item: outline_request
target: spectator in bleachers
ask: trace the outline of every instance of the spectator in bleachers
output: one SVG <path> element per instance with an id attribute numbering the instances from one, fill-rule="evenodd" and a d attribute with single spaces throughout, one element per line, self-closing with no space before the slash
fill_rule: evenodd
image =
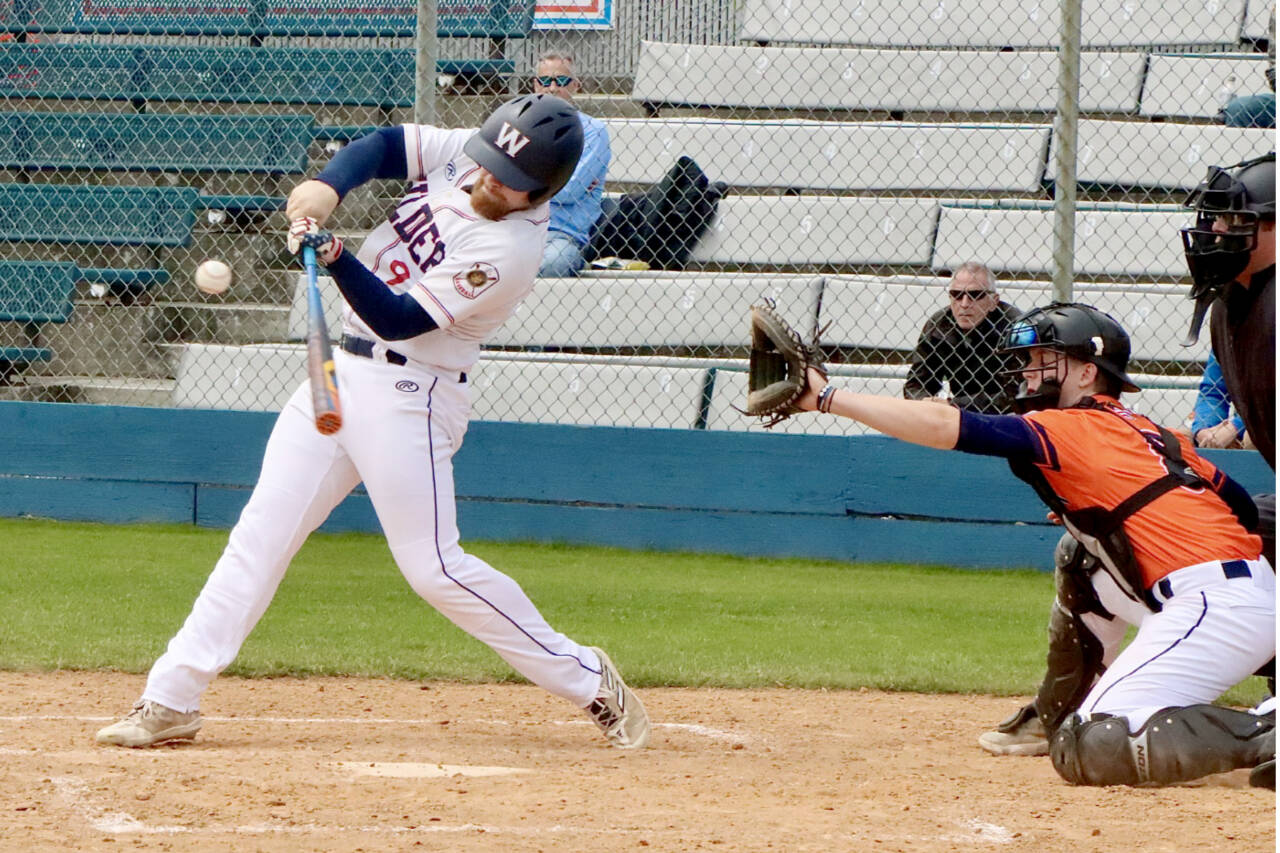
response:
<path id="1" fill-rule="evenodd" d="M 914 352 L 910 371 L 902 395 L 908 399 L 936 399 L 977 413 L 994 414 L 1008 411 L 1008 403 L 1016 389 L 1017 378 L 1003 373 L 1009 366 L 997 351 L 1007 329 L 1020 312 L 1013 306 L 999 299 L 996 279 L 988 266 L 971 260 L 960 266 L 949 280 L 944 281 L 948 289 L 949 304 L 932 315 L 924 326 Z M 949 398 L 938 397 L 945 381 L 949 387 Z"/>
<path id="2" fill-rule="evenodd" d="M 1188 428 L 1176 430 L 1189 436 L 1198 447 L 1225 449 L 1235 449 L 1243 447 L 1247 434 L 1243 419 L 1238 413 L 1233 413 L 1230 397 L 1217 359 L 1211 351 L 1201 380 L 1199 390 Z"/>
<path id="3" fill-rule="evenodd" d="M 1227 126 L 1238 127 L 1276 128 L 1276 52 L 1275 39 L 1276 23 L 1274 8 L 1270 17 L 1268 42 L 1269 61 L 1265 73 L 1271 92 L 1232 97 L 1221 109 L 1221 119 Z"/>
<path id="4" fill-rule="evenodd" d="M 577 167 L 568 183 L 550 200 L 551 216 L 539 277 L 575 277 L 585 264 L 583 252 L 587 245 L 592 227 L 600 216 L 605 178 L 611 155 L 608 133 L 605 123 L 580 111 L 578 115 L 584 132 L 583 152 Z M 567 52 L 552 51 L 541 54 L 537 63 L 533 86 L 535 92 L 554 95 L 572 103 L 582 86 L 574 67 L 574 57 Z"/>

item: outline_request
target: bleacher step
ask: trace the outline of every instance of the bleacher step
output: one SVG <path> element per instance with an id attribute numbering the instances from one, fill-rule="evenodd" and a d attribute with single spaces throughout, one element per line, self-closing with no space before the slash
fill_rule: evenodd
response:
<path id="1" fill-rule="evenodd" d="M 289 311 L 289 305 L 232 303 L 222 304 L 211 302 L 177 301 L 158 304 L 165 340 L 197 341 L 207 343 L 239 344 L 282 340 L 287 332 Z"/>
<path id="2" fill-rule="evenodd" d="M 35 402 L 61 402 L 129 406 L 169 406 L 175 381 L 171 379 L 55 375 L 51 376 L 26 376 L 25 384 L 0 387 L 0 400 Z"/>

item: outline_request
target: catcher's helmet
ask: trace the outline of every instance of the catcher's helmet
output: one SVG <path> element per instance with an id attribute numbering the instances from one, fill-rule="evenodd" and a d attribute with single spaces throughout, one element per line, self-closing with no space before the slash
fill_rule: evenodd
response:
<path id="1" fill-rule="evenodd" d="M 1275 221 L 1276 205 L 1276 174 L 1275 151 L 1228 167 L 1211 166 L 1204 180 L 1191 193 L 1183 204 L 1197 212 L 1195 225 L 1181 229 L 1184 252 L 1193 283 L 1190 296 L 1197 301 L 1196 318 L 1185 346 L 1195 342 L 1206 307 L 1227 283 L 1237 278 L 1246 267 L 1257 244 L 1259 221 Z M 1215 231 L 1214 224 L 1221 217 L 1226 229 Z"/>
<path id="2" fill-rule="evenodd" d="M 537 204 L 559 191 L 570 178 L 577 165 L 583 149 L 583 133 L 577 109 L 564 100 L 548 94 L 530 94 L 520 96 L 501 105 L 490 114 L 477 133 L 465 142 L 464 152 L 509 188 L 529 192 L 531 202 Z"/>
<path id="3" fill-rule="evenodd" d="M 1113 317 L 1091 306 L 1078 303 L 1055 303 L 1023 314 L 1012 323 L 1005 335 L 1000 353 L 1015 356 L 1022 366 L 1010 369 L 1008 374 L 1023 375 L 1030 349 L 1043 348 L 1095 364 L 1103 374 L 1118 384 L 1121 391 L 1134 392 L 1141 390 L 1126 373 L 1131 348 L 1129 336 Z M 1056 368 L 1056 364 L 1041 368 L 1041 383 L 1034 392 L 1028 391 L 1025 376 L 1013 402 L 1015 410 L 1024 411 L 1058 407 L 1061 390 L 1060 379 L 1046 379 L 1043 372 Z"/>

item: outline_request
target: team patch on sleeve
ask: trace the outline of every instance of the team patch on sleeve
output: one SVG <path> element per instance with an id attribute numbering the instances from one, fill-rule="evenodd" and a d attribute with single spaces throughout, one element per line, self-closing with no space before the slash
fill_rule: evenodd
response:
<path id="1" fill-rule="evenodd" d="M 455 288 L 459 294 L 468 299 L 475 299 L 482 290 L 499 281 L 499 274 L 497 268 L 491 264 L 483 262 L 475 262 L 470 268 L 454 275 L 453 280 Z"/>

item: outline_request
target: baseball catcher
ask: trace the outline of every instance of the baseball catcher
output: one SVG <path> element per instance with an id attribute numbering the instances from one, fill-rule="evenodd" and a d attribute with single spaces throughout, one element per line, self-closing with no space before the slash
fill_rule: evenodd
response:
<path id="1" fill-rule="evenodd" d="M 822 361 L 816 333 L 812 343 L 806 344 L 796 330 L 777 312 L 775 301 L 765 298 L 751 306 L 751 336 L 747 404 L 743 412 L 749 416 L 758 417 L 767 429 L 802 411 L 796 404 L 809 387 L 808 368 L 814 367 L 825 380 L 827 374 Z"/>
<path id="2" fill-rule="evenodd" d="M 1059 560 L 1059 595 L 1051 625 L 1050 675 L 1033 708 L 1047 734 L 1048 753 L 1061 778 L 1078 785 L 1168 785 L 1238 768 L 1249 768 L 1253 786 L 1275 788 L 1275 709 L 1250 712 L 1214 705 L 1214 699 L 1275 657 L 1275 572 L 1263 556 L 1256 505 L 1243 488 L 1174 434 L 1120 402 L 1121 394 L 1139 391 L 1128 371 L 1130 337 L 1113 317 L 1080 303 L 1055 303 L 1024 314 L 1009 328 L 1001 351 L 1015 361 L 1020 382 L 1014 414 L 985 415 L 936 404 L 834 389 L 817 370 L 809 370 L 808 385 L 788 406 L 850 418 L 899 439 L 931 447 L 1005 458 L 1013 474 L 1029 485 L 1096 562 L 1064 550 Z M 1111 656 L 1125 621 L 1138 625 L 1132 642 Z"/>

